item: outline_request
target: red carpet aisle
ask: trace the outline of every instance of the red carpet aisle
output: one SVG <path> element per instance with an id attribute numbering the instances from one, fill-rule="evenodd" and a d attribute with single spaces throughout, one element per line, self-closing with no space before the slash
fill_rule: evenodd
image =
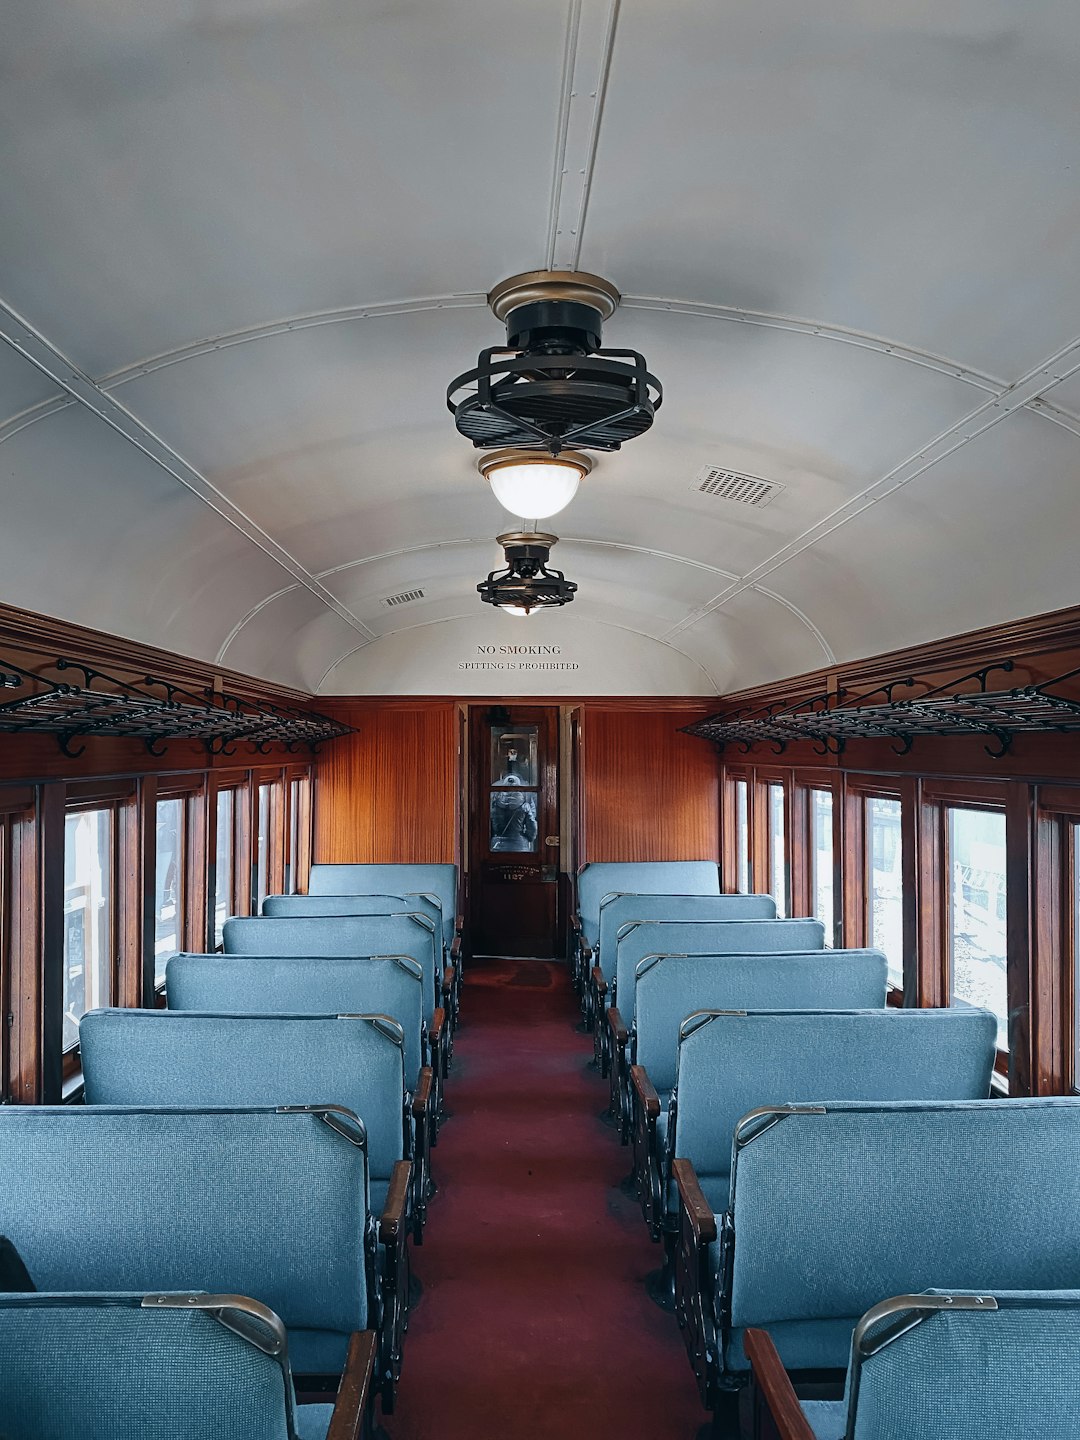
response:
<path id="1" fill-rule="evenodd" d="M 396 1413 L 383 1422 L 393 1440 L 616 1440 L 691 1439 L 706 1420 L 674 1319 L 647 1300 L 641 1281 L 660 1261 L 660 1248 L 650 1243 L 636 1203 L 617 1189 L 631 1158 L 598 1118 L 607 1090 L 587 1067 L 592 1039 L 574 1031 L 575 1003 L 564 966 L 534 961 L 475 961 L 471 966 L 447 1102 L 452 1112 L 433 1157 L 440 1191 L 432 1204 L 426 1241 L 413 1258 L 425 1292 L 410 1325 Z"/>

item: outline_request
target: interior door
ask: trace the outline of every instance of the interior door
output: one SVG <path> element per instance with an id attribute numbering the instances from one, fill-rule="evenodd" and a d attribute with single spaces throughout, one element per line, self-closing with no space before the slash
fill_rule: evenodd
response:
<path id="1" fill-rule="evenodd" d="M 558 952 L 558 863 L 559 855 L 558 708 L 531 706 L 476 706 L 470 712 L 471 751 L 470 760 L 470 927 L 473 953 L 552 959 Z"/>

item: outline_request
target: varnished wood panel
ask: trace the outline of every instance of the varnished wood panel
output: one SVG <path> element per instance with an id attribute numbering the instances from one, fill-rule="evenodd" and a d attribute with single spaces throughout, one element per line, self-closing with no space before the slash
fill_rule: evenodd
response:
<path id="1" fill-rule="evenodd" d="M 362 704 L 337 703 L 325 708 L 357 729 L 357 733 L 332 742 L 317 758 L 315 788 L 315 863 L 453 862 L 455 858 L 459 797 L 457 714 L 453 701 L 418 707 L 382 703 Z"/>
<path id="2" fill-rule="evenodd" d="M 588 706 L 584 708 L 581 780 L 586 842 L 583 861 L 650 861 L 692 859 L 719 860 L 719 786 L 717 766 L 710 747 L 678 730 L 695 718 L 684 711 L 647 711 Z"/>

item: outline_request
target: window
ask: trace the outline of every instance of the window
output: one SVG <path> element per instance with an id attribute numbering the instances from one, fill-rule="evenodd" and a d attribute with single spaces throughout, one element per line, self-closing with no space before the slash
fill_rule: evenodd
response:
<path id="1" fill-rule="evenodd" d="M 831 791 L 813 788 L 809 792 L 810 806 L 811 846 L 810 855 L 812 903 L 814 916 L 824 924 L 827 945 L 833 945 L 835 936 L 834 885 L 833 796 Z"/>
<path id="2" fill-rule="evenodd" d="M 64 982 L 63 1050 L 73 1049 L 78 1040 L 78 1021 L 87 1010 L 111 1004 L 113 989 L 114 885 L 113 855 L 116 817 L 111 807 L 68 813 L 65 821 Z"/>
<path id="3" fill-rule="evenodd" d="M 11 910 L 12 842 L 10 817 L 0 813 L 0 1100 L 8 1097 L 10 1081 L 10 1028 L 5 1018 L 11 1008 Z"/>
<path id="4" fill-rule="evenodd" d="M 154 983 L 157 987 L 164 982 L 167 959 L 182 948 L 185 870 L 185 801 L 181 798 L 158 800 L 156 808 L 156 872 L 155 895 Z"/>
<path id="5" fill-rule="evenodd" d="M 868 795 L 865 801 L 867 849 L 867 928 L 870 945 L 882 951 L 887 957 L 889 983 L 899 989 L 903 988 L 903 945 L 901 839 L 901 803 L 899 799 Z"/>
<path id="6" fill-rule="evenodd" d="M 744 779 L 735 779 L 735 788 L 736 863 L 737 867 L 737 888 L 739 893 L 750 894 L 750 852 L 748 802 L 748 782 Z"/>
<path id="7" fill-rule="evenodd" d="M 214 928 L 215 946 L 220 947 L 223 942 L 223 926 L 225 919 L 234 913 L 235 891 L 234 883 L 235 791 L 231 789 L 222 789 L 217 792 L 216 817 L 216 836 L 214 916 Z"/>
<path id="8" fill-rule="evenodd" d="M 1080 822 L 1070 820 L 1072 867 L 1071 880 L 1070 913 L 1073 977 L 1073 1090 L 1080 1089 Z"/>
<path id="9" fill-rule="evenodd" d="M 775 900 L 777 917 L 785 917 L 787 913 L 786 855 L 785 844 L 785 807 L 784 786 L 779 783 L 768 783 L 768 791 L 770 892 Z"/>
<path id="10" fill-rule="evenodd" d="M 256 891 L 253 914 L 261 913 L 262 903 L 268 893 L 271 806 L 272 785 L 268 782 L 259 785 L 258 796 L 258 822 L 256 876 Z"/>
<path id="11" fill-rule="evenodd" d="M 994 1012 L 998 1019 L 998 1046 L 1005 1050 L 1008 1045 L 1008 1011 L 1006 955 L 1006 820 L 1002 812 L 962 807 L 946 807 L 946 831 L 948 866 L 947 922 L 951 1004 L 981 1006 Z"/>

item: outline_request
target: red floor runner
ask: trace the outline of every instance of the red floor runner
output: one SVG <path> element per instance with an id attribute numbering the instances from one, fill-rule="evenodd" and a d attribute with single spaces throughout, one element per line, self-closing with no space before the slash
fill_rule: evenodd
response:
<path id="1" fill-rule="evenodd" d="M 396 1412 L 382 1422 L 394 1440 L 550 1440 L 568 1434 L 590 1440 L 655 1440 L 694 1436 L 706 1420 L 675 1321 L 646 1298 L 642 1281 L 661 1261 L 660 1247 L 650 1243 L 637 1203 L 618 1189 L 631 1157 L 599 1118 L 607 1088 L 590 1068 L 591 1038 L 575 1032 L 576 1005 L 564 965 L 526 960 L 484 960 L 470 965 L 454 1065 L 447 1087 L 448 1119 L 432 1159 L 440 1192 L 432 1202 L 425 1244 L 414 1252 L 414 1268 L 425 1289 L 410 1325 Z"/>

